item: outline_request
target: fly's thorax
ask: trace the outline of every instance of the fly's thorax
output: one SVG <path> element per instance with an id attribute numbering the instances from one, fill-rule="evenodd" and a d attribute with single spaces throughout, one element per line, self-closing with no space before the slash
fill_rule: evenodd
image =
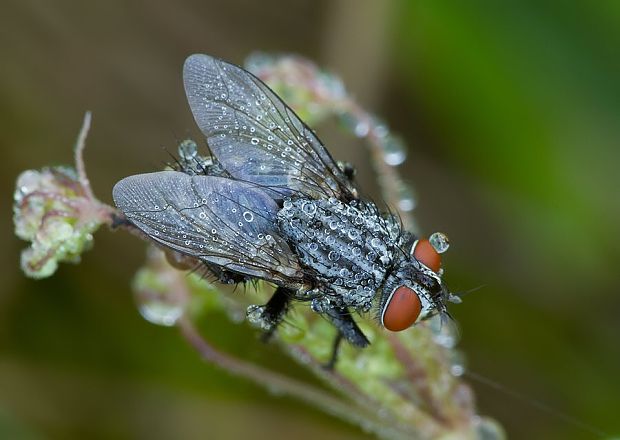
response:
<path id="1" fill-rule="evenodd" d="M 397 252 L 399 227 L 395 222 L 382 216 L 374 204 L 357 200 L 346 203 L 334 198 L 324 199 L 290 198 L 284 200 L 282 208 L 277 215 L 280 230 L 293 246 L 303 267 L 308 271 L 325 292 L 330 301 L 340 306 L 352 307 L 365 312 L 371 308 L 374 295 L 383 283 L 387 272 L 392 265 Z"/>

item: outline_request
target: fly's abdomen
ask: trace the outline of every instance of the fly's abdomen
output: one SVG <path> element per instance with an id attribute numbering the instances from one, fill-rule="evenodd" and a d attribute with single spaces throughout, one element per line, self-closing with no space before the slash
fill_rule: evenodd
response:
<path id="1" fill-rule="evenodd" d="M 381 216 L 374 204 L 355 200 L 346 204 L 334 197 L 316 200 L 303 198 L 285 200 L 282 209 L 278 212 L 277 216 L 282 235 L 286 237 L 293 246 L 301 264 L 307 269 L 311 270 L 316 278 L 321 282 L 326 293 L 333 292 L 342 305 L 367 310 L 371 307 L 373 295 L 380 287 L 393 260 L 395 244 L 393 225 Z"/>

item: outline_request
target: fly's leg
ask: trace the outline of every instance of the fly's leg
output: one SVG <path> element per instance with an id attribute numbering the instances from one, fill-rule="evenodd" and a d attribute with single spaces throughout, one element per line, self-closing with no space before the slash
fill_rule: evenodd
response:
<path id="1" fill-rule="evenodd" d="M 276 329 L 282 322 L 288 310 L 291 299 L 294 292 L 288 289 L 282 287 L 278 287 L 270 299 L 264 307 L 263 317 L 269 325 L 269 327 L 263 335 L 262 340 L 266 342 L 269 341 Z"/>
<path id="2" fill-rule="evenodd" d="M 111 218 L 112 216 L 112 222 L 111 227 L 112 229 L 116 229 L 122 227 L 126 227 L 130 228 L 135 227 L 124 215 L 115 213 L 112 213 Z"/>
<path id="3" fill-rule="evenodd" d="M 355 346 L 362 348 L 366 347 L 370 343 L 366 337 L 358 327 L 350 313 L 346 308 L 335 307 L 325 309 L 323 313 L 338 330 L 342 337 Z"/>
<path id="4" fill-rule="evenodd" d="M 366 347 L 369 343 L 368 339 L 358 327 L 350 313 L 346 308 L 336 307 L 332 307 L 323 309 L 323 313 L 332 324 L 337 328 L 338 332 L 333 344 L 332 353 L 329 360 L 324 367 L 327 369 L 333 369 L 337 361 L 339 349 L 342 339 L 345 339 L 353 345 L 361 348 Z"/>
<path id="5" fill-rule="evenodd" d="M 338 161 L 338 165 L 341 171 L 342 171 L 349 182 L 352 183 L 357 173 L 357 171 L 351 163 Z"/>
<path id="6" fill-rule="evenodd" d="M 255 305 L 249 307 L 247 312 L 249 321 L 253 324 L 256 325 L 265 331 L 262 338 L 266 342 L 272 337 L 279 324 L 283 321 L 285 315 L 288 310 L 291 299 L 294 292 L 283 287 L 278 287 L 270 299 L 265 305 L 259 306 Z"/>
<path id="7" fill-rule="evenodd" d="M 247 276 L 229 271 L 215 265 L 210 265 L 208 264 L 206 265 L 213 274 L 217 279 L 217 281 L 223 284 L 236 284 L 244 282 L 248 280 Z"/>
<path id="8" fill-rule="evenodd" d="M 334 367 L 337 361 L 340 347 L 343 337 L 339 330 L 334 339 L 332 347 L 332 352 L 329 360 L 323 367 L 327 370 L 333 370 Z"/>

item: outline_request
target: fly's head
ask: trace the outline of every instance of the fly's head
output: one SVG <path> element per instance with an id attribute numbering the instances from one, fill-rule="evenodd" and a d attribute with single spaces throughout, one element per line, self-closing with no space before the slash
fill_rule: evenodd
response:
<path id="1" fill-rule="evenodd" d="M 430 239 L 416 239 L 410 246 L 407 253 L 401 256 L 393 271 L 388 277 L 383 287 L 380 299 L 380 322 L 387 329 L 391 331 L 402 331 L 419 321 L 438 313 L 443 317 L 448 316 L 446 305 L 447 301 L 458 302 L 458 297 L 451 295 L 442 280 L 441 257 L 440 253 L 446 250 L 448 246 L 447 238 L 442 234 L 437 233 L 432 235 Z"/>

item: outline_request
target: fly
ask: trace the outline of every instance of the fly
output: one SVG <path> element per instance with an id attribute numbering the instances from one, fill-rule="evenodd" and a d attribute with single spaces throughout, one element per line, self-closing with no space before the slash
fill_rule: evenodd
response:
<path id="1" fill-rule="evenodd" d="M 201 158 L 191 140 L 181 145 L 177 170 L 129 176 L 118 182 L 112 191 L 115 204 L 132 224 L 158 244 L 183 259 L 199 260 L 222 282 L 237 283 L 260 278 L 277 286 L 272 298 L 264 305 L 249 306 L 248 316 L 270 335 L 281 323 L 293 300 L 309 302 L 312 310 L 328 319 L 338 330 L 336 346 L 342 338 L 360 348 L 370 343 L 354 321 L 351 311 L 362 314 L 376 309 L 378 322 L 389 331 L 403 331 L 424 317 L 437 313 L 447 317 L 446 302 L 454 299 L 441 280 L 441 257 L 429 241 L 404 230 L 398 218 L 380 211 L 375 204 L 359 197 L 350 168 L 335 161 L 311 129 L 263 82 L 242 68 L 206 55 L 192 55 L 185 62 L 183 75 L 186 94 L 195 120 L 205 136 L 213 156 Z"/>

